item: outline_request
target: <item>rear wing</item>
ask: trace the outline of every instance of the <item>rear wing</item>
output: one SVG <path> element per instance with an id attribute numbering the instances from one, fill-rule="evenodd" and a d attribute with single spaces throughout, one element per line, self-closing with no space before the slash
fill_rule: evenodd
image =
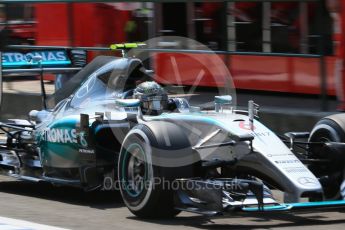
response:
<path id="1" fill-rule="evenodd" d="M 27 47 L 10 47 L 4 52 L 0 52 L 0 108 L 2 104 L 3 88 L 3 77 L 24 76 L 41 76 L 40 82 L 41 86 L 42 104 L 45 109 L 46 107 L 46 94 L 43 79 L 43 74 L 54 74 L 75 73 L 81 70 L 84 65 L 86 65 L 86 51 L 79 50 L 77 51 L 65 49 L 56 49 L 52 47 L 51 49 L 36 49 L 29 46 Z"/>
<path id="2" fill-rule="evenodd" d="M 19 45 L 11 45 L 6 47 L 10 52 L 7 51 L 0 54 L 0 62 L 2 69 L 1 76 L 27 76 L 38 75 L 42 73 L 59 73 L 76 72 L 86 65 L 87 51 L 121 51 L 123 56 L 126 56 L 126 51 L 135 48 L 144 46 L 146 44 L 140 43 L 124 43 L 120 44 L 113 44 L 108 47 L 80 47 L 58 46 L 41 46 Z M 37 56 L 41 57 L 40 61 L 34 60 Z"/>
<path id="3" fill-rule="evenodd" d="M 128 50 L 146 45 L 142 43 L 124 43 L 122 44 L 113 44 L 108 47 L 80 47 L 58 46 L 42 46 L 20 45 L 11 45 L 6 47 L 6 51 L 0 53 L 0 108 L 2 103 L 2 99 L 3 87 L 2 83 L 3 77 L 20 76 L 41 76 L 41 88 L 43 107 L 47 107 L 45 102 L 46 98 L 43 78 L 43 74 L 57 74 L 76 73 L 82 69 L 87 63 L 87 57 L 88 51 L 121 51 L 123 56 L 125 57 Z"/>
<path id="4" fill-rule="evenodd" d="M 0 52 L 0 78 L 4 76 L 33 76 L 45 73 L 50 73 L 54 74 L 61 73 L 76 72 L 82 69 L 86 64 L 87 51 L 121 51 L 123 56 L 126 56 L 126 51 L 134 48 L 138 48 L 146 45 L 142 43 L 122 43 L 120 44 L 113 44 L 108 47 L 81 47 L 59 46 L 42 46 L 20 45 L 11 45 L 7 46 L 7 50 L 12 50 L 10 51 Z M 37 56 L 41 57 L 41 61 L 34 60 Z"/>
<path id="5" fill-rule="evenodd" d="M 32 76 L 39 75 L 43 73 L 57 73 L 76 72 L 80 70 L 86 63 L 86 52 L 80 50 L 77 52 L 73 50 L 61 49 L 53 49 L 29 50 L 25 49 L 21 50 L 17 50 L 13 49 L 13 51 L 8 51 L 1 53 L 1 57 L 0 60 L 2 71 L 0 72 L 1 76 L 0 77 L 7 76 Z"/>

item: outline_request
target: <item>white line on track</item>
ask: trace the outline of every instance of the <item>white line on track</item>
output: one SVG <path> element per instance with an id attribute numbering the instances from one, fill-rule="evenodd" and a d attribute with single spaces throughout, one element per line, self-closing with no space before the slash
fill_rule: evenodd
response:
<path id="1" fill-rule="evenodd" d="M 15 219 L 3 217 L 0 217 L 0 230 L 67 230 L 65 229 L 52 226 L 44 225 L 22 220 Z"/>

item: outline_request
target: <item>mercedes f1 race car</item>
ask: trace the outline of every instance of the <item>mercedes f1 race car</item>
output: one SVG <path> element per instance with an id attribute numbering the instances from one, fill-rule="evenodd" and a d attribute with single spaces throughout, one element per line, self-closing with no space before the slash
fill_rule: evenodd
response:
<path id="1" fill-rule="evenodd" d="M 133 57 L 117 57 L 99 56 L 79 71 L 60 89 L 43 103 L 46 108 L 40 111 L 30 111 L 28 120 L 15 119 L 0 124 L 0 129 L 7 135 L 1 144 L 0 161 L 1 173 L 22 180 L 80 187 L 87 191 L 114 188 L 120 190 L 124 203 L 132 213 L 142 218 L 171 217 L 183 210 L 208 215 L 213 215 L 233 210 L 252 211 L 269 211 L 316 207 L 345 205 L 339 194 L 344 166 L 343 158 L 344 145 L 335 142 L 345 142 L 345 133 L 342 124 L 345 119 L 327 118 L 319 122 L 309 137 L 309 133 L 288 133 L 281 139 L 257 119 L 258 106 L 252 101 L 248 102 L 248 111 L 238 110 L 233 106 L 234 97 L 230 91 L 223 90 L 220 95 L 211 95 L 208 91 L 206 102 L 201 90 L 192 94 L 180 93 L 180 87 L 168 86 L 166 82 L 158 84 L 153 72 L 145 68 L 141 60 Z M 273 197 L 273 188 L 284 192 L 284 203 L 280 203 Z M 306 197 L 309 202 L 301 202 Z"/>

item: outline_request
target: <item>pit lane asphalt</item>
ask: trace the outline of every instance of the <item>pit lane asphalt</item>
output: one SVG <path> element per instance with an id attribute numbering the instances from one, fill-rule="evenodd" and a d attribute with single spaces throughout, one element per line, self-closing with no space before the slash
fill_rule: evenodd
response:
<path id="1" fill-rule="evenodd" d="M 330 209 L 321 211 L 306 211 L 295 213 L 286 212 L 282 213 L 239 213 L 232 215 L 214 218 L 210 218 L 184 212 L 173 219 L 167 220 L 141 220 L 132 215 L 123 204 L 119 193 L 115 192 L 98 192 L 86 193 L 78 189 L 62 187 L 55 187 L 48 184 L 38 184 L 16 181 L 0 175 L 0 216 L 18 219 L 53 226 L 72 229 L 146 229 L 150 230 L 163 229 L 277 229 L 326 229 L 330 230 L 335 229 L 343 229 L 345 222 L 345 208 Z"/>

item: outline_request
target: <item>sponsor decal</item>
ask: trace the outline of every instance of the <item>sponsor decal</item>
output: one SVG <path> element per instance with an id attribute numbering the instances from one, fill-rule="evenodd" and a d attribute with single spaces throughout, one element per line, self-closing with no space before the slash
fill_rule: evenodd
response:
<path id="1" fill-rule="evenodd" d="M 247 121 L 240 121 L 238 124 L 238 126 L 242 129 L 252 131 L 253 131 L 257 128 L 252 124 L 251 124 Z M 254 137 L 268 137 L 270 134 L 270 132 L 268 131 L 264 132 L 253 132 L 249 134 L 253 136 Z"/>
<path id="2" fill-rule="evenodd" d="M 93 149 L 79 149 L 79 153 L 90 154 L 94 154 L 95 152 L 95 150 Z"/>
<path id="3" fill-rule="evenodd" d="M 256 128 L 254 125 L 248 122 L 244 121 L 240 121 L 239 123 L 239 127 L 242 129 L 247 130 L 255 130 Z"/>
<path id="4" fill-rule="evenodd" d="M 252 136 L 257 137 L 266 137 L 270 136 L 270 132 L 268 131 L 264 132 L 255 132 L 251 133 Z"/>
<path id="5" fill-rule="evenodd" d="M 250 131 L 254 131 L 256 128 L 255 126 L 247 121 L 240 121 L 239 123 L 239 127 L 242 129 Z M 265 137 L 270 136 L 270 132 L 268 131 L 264 131 L 266 132 L 253 132 L 249 134 L 255 137 Z"/>
<path id="6" fill-rule="evenodd" d="M 31 63 L 30 60 L 35 56 L 41 56 L 42 58 L 42 65 L 49 64 L 70 64 L 70 61 L 65 51 L 36 51 L 23 54 L 25 53 L 13 52 L 4 52 L 2 55 L 3 66 L 20 65 L 36 65 L 39 63 Z"/>
<path id="7" fill-rule="evenodd" d="M 286 156 L 290 156 L 295 154 L 289 153 L 279 153 L 277 154 L 268 154 L 265 156 L 270 157 Z"/>
<path id="8" fill-rule="evenodd" d="M 290 164 L 299 163 L 301 162 L 297 159 L 293 159 L 289 160 L 275 160 L 275 163 L 280 164 Z"/>
<path id="9" fill-rule="evenodd" d="M 318 183 L 318 181 L 316 179 L 308 177 L 301 177 L 297 180 L 301 185 L 308 186 L 317 185 Z"/>
<path id="10" fill-rule="evenodd" d="M 301 173 L 308 172 L 308 170 L 304 167 L 287 167 L 289 168 L 284 168 L 285 171 L 289 173 Z"/>
<path id="11" fill-rule="evenodd" d="M 54 128 L 50 129 L 48 128 L 43 131 L 41 135 L 43 141 L 46 141 L 52 143 L 75 144 L 73 143 L 77 144 L 78 142 L 78 136 L 79 138 L 80 143 L 83 147 L 87 147 L 87 142 L 82 133 L 78 135 L 76 129 L 64 129 Z"/>

